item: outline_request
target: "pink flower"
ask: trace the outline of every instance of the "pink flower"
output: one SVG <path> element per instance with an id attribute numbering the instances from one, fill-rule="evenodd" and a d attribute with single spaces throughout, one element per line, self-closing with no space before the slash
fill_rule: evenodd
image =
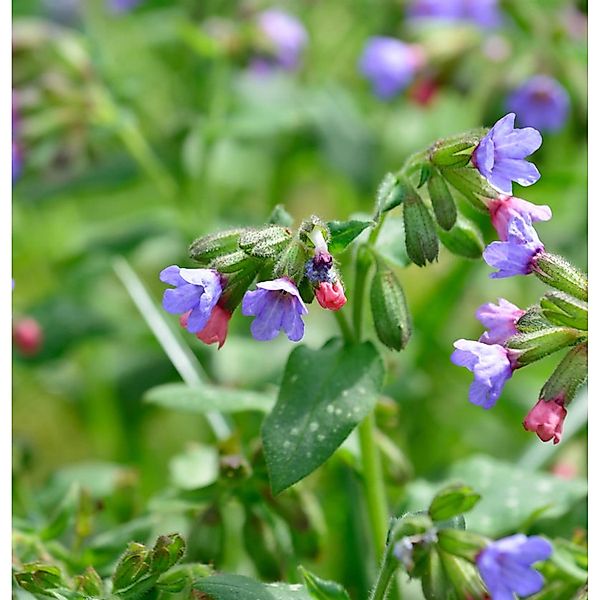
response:
<path id="1" fill-rule="evenodd" d="M 567 415 L 567 411 L 564 405 L 564 399 L 559 397 L 555 399 L 547 401 L 543 399 L 538 400 L 535 406 L 531 409 L 523 422 L 524 428 L 529 431 L 535 432 L 542 441 L 546 442 L 552 439 L 554 444 L 559 444 L 562 434 L 564 420 Z"/>
<path id="2" fill-rule="evenodd" d="M 43 342 L 43 332 L 41 327 L 37 320 L 31 317 L 27 317 L 17 321 L 13 327 L 13 341 L 15 345 L 24 356 L 35 356 L 41 349 Z"/>
<path id="3" fill-rule="evenodd" d="M 216 305 L 213 309 L 207 323 L 202 330 L 196 333 L 196 337 L 204 343 L 208 345 L 218 343 L 219 350 L 225 342 L 228 332 L 228 324 L 231 317 L 231 313 L 219 305 Z M 189 311 L 180 317 L 180 323 L 182 327 L 187 328 L 187 323 L 189 316 Z"/>
<path id="4" fill-rule="evenodd" d="M 550 220 L 552 216 L 552 212 L 549 206 L 545 205 L 539 206 L 522 199 L 516 197 L 504 195 L 500 195 L 499 197 L 490 201 L 487 206 L 490 212 L 491 220 L 493 225 L 502 241 L 507 241 L 508 237 L 508 227 L 511 220 L 515 215 L 523 216 L 528 215 L 532 222 Z"/>
<path id="5" fill-rule="evenodd" d="M 336 311 L 342 308 L 347 301 L 341 281 L 337 281 L 334 283 L 322 282 L 316 290 L 316 297 L 319 303 L 323 308 Z"/>

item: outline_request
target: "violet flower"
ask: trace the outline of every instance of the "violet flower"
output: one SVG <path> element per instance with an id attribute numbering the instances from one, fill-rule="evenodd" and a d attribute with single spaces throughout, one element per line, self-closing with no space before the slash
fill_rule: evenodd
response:
<path id="1" fill-rule="evenodd" d="M 363 51 L 359 64 L 359 70 L 371 83 L 374 92 L 380 99 L 391 99 L 410 84 L 419 68 L 425 62 L 420 47 L 410 45 L 391 37 L 376 36 L 369 39 Z"/>
<path id="2" fill-rule="evenodd" d="M 169 313 L 182 315 L 188 313 L 185 328 L 192 333 L 201 332 L 207 324 L 222 292 L 221 278 L 217 271 L 209 269 L 187 269 L 172 265 L 160 272 L 160 280 L 175 287 L 164 292 L 163 301 L 163 308 Z"/>
<path id="3" fill-rule="evenodd" d="M 279 278 L 275 280 L 257 283 L 257 290 L 245 292 L 242 302 L 242 313 L 246 316 L 255 316 L 251 326 L 251 332 L 254 338 L 260 341 L 266 341 L 276 338 L 280 330 L 284 331 L 291 341 L 300 341 L 304 334 L 304 324 L 301 316 L 308 312 L 296 286 L 289 278 Z"/>
<path id="4" fill-rule="evenodd" d="M 509 338 L 517 334 L 516 323 L 521 316 L 526 312 L 503 298 L 500 298 L 497 305 L 490 303 L 485 304 L 479 307 L 476 313 L 476 317 L 488 330 L 480 337 L 479 341 L 486 344 L 497 344 L 504 345 Z"/>
<path id="5" fill-rule="evenodd" d="M 532 568 L 533 563 L 548 559 L 552 553 L 552 545 L 546 540 L 538 536 L 527 537 L 523 534 L 517 534 L 490 543 L 485 549 L 481 551 L 476 560 L 477 567 L 490 593 L 492 600 L 514 600 L 514 594 L 523 597 L 539 592 L 545 583 L 541 574 Z"/>
<path id="6" fill-rule="evenodd" d="M 511 220 L 508 226 L 507 241 L 496 241 L 487 246 L 483 253 L 483 258 L 488 265 L 499 270 L 490 274 L 490 278 L 503 278 L 523 274 L 529 274 L 533 268 L 535 257 L 544 251 L 544 247 L 531 223 L 531 219 L 526 214 L 524 218 L 516 214 Z"/>
<path id="7" fill-rule="evenodd" d="M 111 11 L 115 13 L 122 13 L 129 12 L 142 2 L 144 0 L 107 0 L 108 6 Z"/>
<path id="8" fill-rule="evenodd" d="M 514 370 L 517 366 L 513 352 L 498 344 L 487 344 L 476 341 L 461 339 L 454 343 L 455 350 L 451 357 L 451 361 L 458 366 L 463 366 L 473 372 L 474 378 L 469 391 L 469 401 L 486 409 L 493 407 L 498 399 L 507 380 L 511 378 Z"/>
<path id="9" fill-rule="evenodd" d="M 301 55 L 308 41 L 308 35 L 302 23 L 295 17 L 284 11 L 277 9 L 269 9 L 259 14 L 257 18 L 258 27 L 271 47 L 272 56 L 256 58 L 253 63 L 254 71 L 270 71 L 274 67 L 279 67 L 290 71 L 299 67 Z"/>
<path id="10" fill-rule="evenodd" d="M 515 113 L 509 113 L 497 122 L 489 132 L 482 139 L 473 153 L 472 160 L 475 166 L 492 187 L 505 194 L 512 195 L 512 181 L 528 187 L 540 179 L 540 173 L 534 164 L 523 159 L 535 151 L 541 146 L 542 138 L 537 130 L 529 127 L 522 129 L 514 129 Z"/>
<path id="11" fill-rule="evenodd" d="M 507 100 L 507 108 L 511 111 L 516 113 L 519 124 L 532 127 L 544 131 L 558 131 L 564 126 L 569 114 L 570 106 L 570 98 L 564 87 L 557 81 L 549 76 L 537 75 L 528 80 L 512 93 Z"/>
<path id="12" fill-rule="evenodd" d="M 498 5 L 498 0 L 414 0 L 407 11 L 410 17 L 418 19 L 432 19 L 451 22 L 467 21 L 475 24 L 484 29 L 494 28 L 500 24 L 502 20 Z"/>
<path id="13" fill-rule="evenodd" d="M 497 198 L 491 200 L 487 203 L 487 207 L 490 213 L 492 223 L 502 241 L 506 241 L 508 237 L 508 226 L 511 219 L 515 216 L 529 217 L 532 222 L 551 220 L 552 212 L 549 206 L 545 205 L 536 205 L 520 198 L 505 195 L 501 195 Z"/>

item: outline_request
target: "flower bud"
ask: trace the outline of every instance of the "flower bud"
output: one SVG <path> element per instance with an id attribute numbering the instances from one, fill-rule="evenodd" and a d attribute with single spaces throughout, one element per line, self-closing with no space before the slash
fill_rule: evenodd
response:
<path id="1" fill-rule="evenodd" d="M 557 325 L 561 325 L 587 331 L 588 327 L 588 309 L 587 302 L 577 299 L 563 292 L 557 291 L 553 291 L 545 294 L 540 303 L 543 315 L 550 322 Z"/>
<path id="2" fill-rule="evenodd" d="M 377 268 L 371 284 L 370 297 L 373 320 L 379 340 L 389 348 L 398 351 L 405 348 L 411 336 L 411 321 L 403 289 L 394 272 L 383 263 L 378 260 Z"/>
<path id="3" fill-rule="evenodd" d="M 239 238 L 239 247 L 252 257 L 266 259 L 275 259 L 280 252 L 290 243 L 292 236 L 289 229 L 276 225 L 269 225 L 263 228 L 246 230 Z"/>
<path id="4" fill-rule="evenodd" d="M 508 349 L 516 351 L 516 362 L 519 367 L 529 364 L 547 356 L 564 348 L 575 345 L 584 339 L 586 335 L 579 331 L 571 328 L 563 327 L 551 327 L 525 334 L 518 334 L 509 339 L 506 345 Z"/>
<path id="5" fill-rule="evenodd" d="M 410 259 L 418 266 L 425 266 L 427 262 L 432 262 L 438 258 L 439 245 L 435 225 L 432 217 L 429 211 L 413 187 L 404 200 L 404 208 L 403 212 L 405 229 L 405 241 L 407 253 Z"/>
<path id="6" fill-rule="evenodd" d="M 484 242 L 478 227 L 472 222 L 464 217 L 459 212 L 455 225 L 448 231 L 438 228 L 438 236 L 443 245 L 452 253 L 466 258 L 477 259 L 481 258 L 484 247 Z"/>
<path id="7" fill-rule="evenodd" d="M 206 325 L 200 332 L 196 333 L 196 337 L 207 345 L 218 343 L 219 350 L 225 342 L 228 331 L 228 324 L 232 314 L 227 310 L 218 304 L 213 309 Z M 180 317 L 180 323 L 182 327 L 187 328 L 189 311 Z"/>
<path id="8" fill-rule="evenodd" d="M 274 265 L 272 274 L 273 278 L 278 278 L 285 277 L 290 279 L 295 282 L 299 282 L 304 276 L 304 271 L 307 258 L 307 254 L 302 244 L 297 240 L 292 240 L 287 246 L 279 255 Z"/>
<path id="9" fill-rule="evenodd" d="M 241 234 L 246 230 L 243 228 L 237 228 L 204 236 L 195 240 L 191 245 L 189 249 L 189 256 L 194 260 L 204 265 L 206 265 L 213 259 L 223 254 L 231 253 L 239 249 L 238 245 Z"/>
<path id="10" fill-rule="evenodd" d="M 434 170 L 427 181 L 428 190 L 436 220 L 442 229 L 448 231 L 453 227 L 457 219 L 457 209 L 451 193 L 446 183 L 437 170 Z"/>
<path id="11" fill-rule="evenodd" d="M 438 536 L 439 547 L 449 554 L 474 562 L 476 557 L 487 544 L 488 540 L 484 537 L 478 534 L 468 531 L 450 528 L 446 528 L 439 531 Z"/>
<path id="12" fill-rule="evenodd" d="M 567 411 L 564 405 L 564 399 L 560 397 L 548 401 L 540 399 L 536 404 L 529 412 L 523 422 L 524 428 L 529 431 L 535 432 L 542 441 L 545 442 L 552 440 L 555 445 L 559 443 L 562 433 L 564 420 L 567 415 Z"/>
<path id="13" fill-rule="evenodd" d="M 185 543 L 182 537 L 178 534 L 172 534 L 159 536 L 152 551 L 151 560 L 151 571 L 155 574 L 164 572 L 173 566 L 183 557 L 185 550 Z"/>
<path id="14" fill-rule="evenodd" d="M 14 575 L 19 586 L 33 594 L 38 594 L 46 597 L 48 591 L 64 586 L 61 571 L 59 567 L 52 565 L 46 565 L 39 563 L 32 563 L 23 565 L 23 570 Z"/>
<path id="15" fill-rule="evenodd" d="M 455 168 L 464 167 L 470 162 L 473 151 L 483 135 L 483 130 L 465 136 L 453 137 L 438 141 L 432 148 L 430 152 L 431 162 L 437 166 Z"/>
<path id="16" fill-rule="evenodd" d="M 315 295 L 319 303 L 323 308 L 335 311 L 339 310 L 345 305 L 347 301 L 341 281 L 337 280 L 335 283 L 325 282 L 320 283 L 316 290 Z"/>
<path id="17" fill-rule="evenodd" d="M 83 574 L 75 577 L 76 589 L 84 593 L 88 596 L 95 597 L 101 597 L 103 593 L 103 584 L 101 578 L 92 566 L 88 566 Z"/>
<path id="18" fill-rule="evenodd" d="M 43 344 L 43 332 L 41 327 L 37 320 L 30 317 L 26 317 L 17 321 L 13 326 L 13 341 L 15 345 L 24 356 L 32 357 L 39 353 Z"/>
<path id="19" fill-rule="evenodd" d="M 150 566 L 149 562 L 150 556 L 150 551 L 142 544 L 131 542 L 128 546 L 126 551 L 120 559 L 115 569 L 113 576 L 113 592 L 118 594 L 120 590 L 127 588 L 136 582 L 142 577 L 150 572 Z"/>
<path id="20" fill-rule="evenodd" d="M 544 252 L 540 252 L 535 258 L 533 262 L 533 273 L 542 281 L 548 285 L 571 295 L 580 300 L 587 302 L 588 298 L 588 280 L 587 275 L 577 269 L 562 257 Z"/>

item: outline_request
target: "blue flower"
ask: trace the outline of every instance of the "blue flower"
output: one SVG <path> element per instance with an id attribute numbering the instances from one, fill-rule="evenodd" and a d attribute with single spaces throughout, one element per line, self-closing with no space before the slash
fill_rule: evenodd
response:
<path id="1" fill-rule="evenodd" d="M 268 71 L 275 65 L 286 70 L 294 70 L 299 66 L 301 55 L 308 40 L 308 35 L 302 23 L 295 17 L 281 10 L 275 9 L 270 9 L 258 14 L 257 21 L 258 27 L 271 46 L 272 56 L 257 58 L 253 64 L 255 70 L 259 71 L 263 70 Z"/>
<path id="2" fill-rule="evenodd" d="M 507 380 L 511 378 L 516 365 L 513 354 L 509 350 L 498 344 L 488 344 L 476 341 L 461 339 L 454 343 L 455 350 L 450 359 L 455 365 L 465 367 L 474 373 L 474 378 L 469 391 L 469 399 L 473 404 L 481 406 L 486 409 L 493 407 L 498 399 Z"/>
<path id="3" fill-rule="evenodd" d="M 492 600 L 514 600 L 514 594 L 521 597 L 529 596 L 540 591 L 545 583 L 541 574 L 531 567 L 534 563 L 548 559 L 552 553 L 552 546 L 548 541 L 538 536 L 527 537 L 523 534 L 516 534 L 491 543 L 478 555 L 476 563 L 482 578 L 490 592 Z"/>
<path id="4" fill-rule="evenodd" d="M 540 173 L 534 164 L 523 159 L 541 147 L 542 137 L 535 128 L 514 129 L 515 113 L 510 113 L 497 122 L 481 141 L 475 150 L 472 159 L 475 166 L 492 187 L 501 192 L 512 196 L 512 181 L 528 187 L 540 179 Z"/>
<path id="5" fill-rule="evenodd" d="M 359 63 L 359 68 L 361 72 L 371 83 L 375 94 L 382 99 L 390 99 L 410 84 L 423 61 L 422 51 L 417 47 L 406 44 L 392 37 L 371 37 L 366 45 Z"/>
<path id="6" fill-rule="evenodd" d="M 498 5 L 498 0 L 414 0 L 409 8 L 409 16 L 421 19 L 434 19 L 452 22 L 463 21 L 471 22 L 485 29 L 492 28 L 498 26 L 502 20 Z"/>
<path id="7" fill-rule="evenodd" d="M 121 13 L 128 12 L 133 9 L 144 0 L 108 0 L 109 7 L 113 12 L 117 13 Z"/>
<path id="8" fill-rule="evenodd" d="M 490 278 L 504 278 L 516 275 L 525 275 L 530 273 L 533 269 L 535 258 L 538 254 L 544 251 L 544 247 L 532 225 L 530 217 L 526 216 L 515 215 L 510 221 L 507 230 L 507 241 L 496 241 L 487 246 L 483 253 L 483 258 L 488 265 L 498 269 L 498 271 L 490 274 Z"/>
<path id="9" fill-rule="evenodd" d="M 255 316 L 251 326 L 251 332 L 254 338 L 260 341 L 266 341 L 274 339 L 283 330 L 291 341 L 300 341 L 304 334 L 304 324 L 302 318 L 308 311 L 300 296 L 298 289 L 292 281 L 286 278 L 280 278 L 275 280 L 257 283 L 257 290 L 245 292 L 242 302 L 242 313 L 246 316 Z"/>
<path id="10" fill-rule="evenodd" d="M 172 265 L 160 272 L 160 280 L 175 287 L 164 292 L 163 301 L 163 308 L 169 313 L 182 315 L 189 312 L 187 316 L 186 329 L 192 333 L 201 332 L 207 324 L 222 292 L 221 278 L 218 272 L 210 269 L 187 269 Z"/>
<path id="11" fill-rule="evenodd" d="M 517 334 L 516 323 L 525 312 L 505 299 L 500 298 L 497 305 L 490 303 L 485 304 L 479 307 L 476 313 L 476 317 L 488 330 L 480 337 L 479 341 L 488 344 L 498 344 L 503 345 L 511 337 Z"/>
<path id="12" fill-rule="evenodd" d="M 544 131 L 558 131 L 563 127 L 568 117 L 570 106 L 570 98 L 564 87 L 556 80 L 548 76 L 538 75 L 528 80 L 511 94 L 506 102 L 509 110 L 516 113 L 519 124 L 535 128 Z"/>

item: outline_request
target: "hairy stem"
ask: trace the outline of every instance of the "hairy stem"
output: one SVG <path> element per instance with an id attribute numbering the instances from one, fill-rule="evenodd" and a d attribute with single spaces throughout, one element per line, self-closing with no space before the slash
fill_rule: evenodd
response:
<path id="1" fill-rule="evenodd" d="M 397 562 L 393 554 L 393 547 L 387 546 L 380 570 L 378 574 L 377 580 L 375 585 L 369 596 L 369 600 L 383 600 L 388 596 L 388 592 L 392 579 L 397 567 Z"/>

